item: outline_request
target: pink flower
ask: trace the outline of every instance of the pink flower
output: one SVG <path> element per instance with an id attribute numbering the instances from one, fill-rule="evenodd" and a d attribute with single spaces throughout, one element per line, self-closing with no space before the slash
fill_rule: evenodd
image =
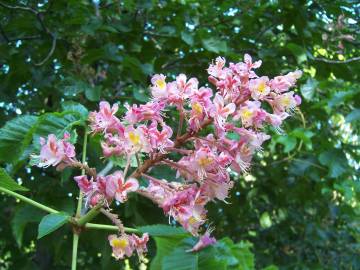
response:
<path id="1" fill-rule="evenodd" d="M 215 61 L 215 64 L 210 64 L 209 68 L 207 70 L 208 74 L 215 77 L 220 78 L 222 77 L 223 73 L 223 69 L 225 65 L 226 61 L 225 58 L 219 57 L 217 57 Z"/>
<path id="2" fill-rule="evenodd" d="M 147 242 L 149 241 L 149 237 L 148 233 L 145 233 L 141 236 L 143 237 L 139 237 L 135 234 L 133 234 L 130 236 L 129 237 L 131 241 L 131 243 L 133 247 L 137 252 L 138 255 L 140 259 L 144 256 L 142 255 L 147 252 Z"/>
<path id="3" fill-rule="evenodd" d="M 123 259 L 125 256 L 130 258 L 133 253 L 134 249 L 131 242 L 133 240 L 126 234 L 124 234 L 120 236 L 114 235 L 109 235 L 108 238 L 110 245 L 112 248 L 114 257 L 118 260 L 119 259 Z"/>
<path id="4" fill-rule="evenodd" d="M 136 129 L 132 126 L 127 126 L 125 129 L 124 138 L 125 136 L 124 144 L 123 144 L 125 149 L 128 154 L 132 154 L 138 152 L 144 152 L 149 153 L 151 149 L 150 143 L 146 137 L 145 133 L 148 132 L 147 127 L 145 126 L 138 126 Z"/>
<path id="5" fill-rule="evenodd" d="M 135 124 L 142 121 L 148 121 L 148 120 L 161 122 L 162 124 L 163 120 L 161 114 L 161 110 L 163 110 L 165 106 L 166 105 L 162 102 L 149 102 L 147 103 L 138 107 L 135 103 L 131 108 L 127 103 L 125 106 L 128 110 L 125 116 L 125 120 L 129 122 L 131 124 Z"/>
<path id="6" fill-rule="evenodd" d="M 152 96 L 157 99 L 161 99 L 166 98 L 168 97 L 167 84 L 165 80 L 166 80 L 166 76 L 165 76 L 162 74 L 157 74 L 153 76 L 151 80 L 152 86 L 150 87 L 152 92 Z"/>
<path id="7" fill-rule="evenodd" d="M 273 79 L 270 81 L 270 85 L 271 89 L 275 91 L 277 93 L 282 93 L 288 91 L 290 87 L 291 87 L 295 86 L 297 79 L 299 79 L 302 75 L 302 71 L 297 70 L 293 72 L 290 72 L 287 74 L 283 76 L 278 76 Z"/>
<path id="8" fill-rule="evenodd" d="M 121 125 L 119 120 L 115 115 L 118 109 L 118 104 L 114 104 L 111 108 L 109 103 L 104 101 L 103 101 L 101 102 L 100 103 L 100 108 L 99 112 L 92 112 L 89 114 L 90 126 L 93 133 L 104 132 L 110 132 L 119 129 L 123 129 L 122 125 Z"/>
<path id="9" fill-rule="evenodd" d="M 210 98 L 213 96 L 212 89 L 206 87 L 202 87 L 193 91 L 191 96 L 190 97 L 191 103 L 199 103 L 203 106 L 208 110 L 210 110 L 212 103 Z"/>
<path id="10" fill-rule="evenodd" d="M 51 166 L 57 166 L 58 169 L 62 169 L 67 166 L 71 164 L 74 160 L 75 156 L 75 147 L 70 143 L 66 141 L 71 137 L 68 133 L 65 133 L 63 139 L 57 140 L 56 136 L 53 134 L 48 135 L 47 142 L 44 138 L 40 138 L 40 143 L 42 147 L 41 148 L 40 155 L 32 155 L 32 158 L 39 159 L 38 167 L 43 167 L 45 168 Z"/>
<path id="11" fill-rule="evenodd" d="M 263 121 L 265 121 L 267 113 L 263 110 L 260 108 L 261 104 L 259 101 L 246 101 L 240 108 L 237 112 L 235 116 L 232 118 L 235 120 L 241 119 L 241 124 L 242 122 L 243 127 L 250 127 L 252 126 L 261 127 Z"/>
<path id="12" fill-rule="evenodd" d="M 173 133 L 172 129 L 168 126 L 164 124 L 162 127 L 162 131 L 157 130 L 157 124 L 155 121 L 154 124 L 152 124 L 148 130 L 148 136 L 150 137 L 150 141 L 151 145 L 154 149 L 158 149 L 161 153 L 166 153 L 165 149 L 174 145 L 173 141 L 170 140 L 171 137 Z"/>
<path id="13" fill-rule="evenodd" d="M 184 228 L 186 230 L 192 234 L 193 235 L 197 237 L 200 226 L 204 224 L 206 221 L 206 211 L 203 205 L 199 204 L 192 203 L 192 204 L 177 207 L 176 211 L 175 218 Z"/>
<path id="14" fill-rule="evenodd" d="M 253 63 L 252 61 L 252 57 L 248 54 L 245 54 L 244 57 L 244 61 L 248 69 L 248 70 L 253 69 L 259 68 L 261 66 L 262 62 L 263 61 L 259 60 Z"/>
<path id="15" fill-rule="evenodd" d="M 196 252 L 210 245 L 212 245 L 216 243 L 216 239 L 215 238 L 210 236 L 212 229 L 208 229 L 205 233 L 204 235 L 200 236 L 199 241 L 195 244 L 193 248 L 189 250 L 186 251 L 188 252 Z"/>
<path id="16" fill-rule="evenodd" d="M 117 171 L 112 174 L 107 176 L 106 177 L 106 195 L 111 198 L 115 198 L 118 202 L 124 203 L 127 199 L 127 195 L 129 192 L 133 192 L 137 190 L 139 188 L 139 184 L 137 180 L 133 178 L 131 178 L 125 181 L 124 178 L 123 174 L 121 171 Z"/>
<path id="17" fill-rule="evenodd" d="M 298 104 L 299 100 L 295 96 L 293 91 L 278 95 L 274 97 L 273 101 L 270 101 L 270 103 L 273 107 L 275 113 L 278 114 L 287 111 L 293 111 Z"/>
<path id="18" fill-rule="evenodd" d="M 206 171 L 213 167 L 215 165 L 216 161 L 216 157 L 213 151 L 208 147 L 200 147 L 195 153 L 194 158 L 195 164 L 193 164 L 197 170 L 198 175 L 200 179 L 203 179 L 206 175 Z"/>
<path id="19" fill-rule="evenodd" d="M 84 193 L 88 193 L 93 191 L 93 183 L 92 179 L 90 180 L 89 181 L 87 175 L 81 175 L 79 176 L 75 176 L 74 179 L 77 183 L 80 190 Z"/>
<path id="20" fill-rule="evenodd" d="M 265 98 L 270 92 L 270 88 L 268 85 L 269 80 L 268 77 L 264 76 L 259 78 L 250 80 L 249 85 L 250 90 L 252 98 L 255 100 L 261 100 Z"/>
<path id="21" fill-rule="evenodd" d="M 194 91 L 198 89 L 198 80 L 195 78 L 191 78 L 188 80 L 187 81 L 187 77 L 185 74 L 181 74 L 176 77 L 176 79 L 177 87 L 182 98 L 188 98 Z"/>
<path id="22" fill-rule="evenodd" d="M 218 127 L 222 128 L 227 118 L 230 114 L 234 113 L 236 106 L 234 103 L 230 103 L 225 106 L 223 97 L 219 94 L 218 93 L 215 95 L 214 102 L 213 100 L 215 107 L 212 117 L 213 115 L 215 122 L 216 123 Z"/>

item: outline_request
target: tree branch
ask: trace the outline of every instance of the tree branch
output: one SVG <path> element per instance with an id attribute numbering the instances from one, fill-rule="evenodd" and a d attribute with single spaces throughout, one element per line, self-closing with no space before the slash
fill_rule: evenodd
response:
<path id="1" fill-rule="evenodd" d="M 56 35 L 52 32 L 49 29 L 44 23 L 43 14 L 42 12 L 27 6 L 13 6 L 0 2 L 0 6 L 1 6 L 8 9 L 17 10 L 21 10 L 33 13 L 36 17 L 36 18 L 44 32 L 49 35 L 52 39 L 52 44 L 50 49 L 48 53 L 44 59 L 37 63 L 34 63 L 35 66 L 40 66 L 47 62 L 50 59 L 54 52 L 56 47 L 57 39 Z M 2 31 L 1 30 L 2 36 L 6 37 L 6 34 Z M 8 42 L 10 41 L 6 38 L 5 38 Z"/>
<path id="2" fill-rule="evenodd" d="M 332 64 L 344 64 L 352 62 L 358 61 L 360 60 L 360 56 L 358 57 L 350 58 L 346 60 L 335 60 L 324 58 L 313 57 L 313 60 L 327 63 Z"/>

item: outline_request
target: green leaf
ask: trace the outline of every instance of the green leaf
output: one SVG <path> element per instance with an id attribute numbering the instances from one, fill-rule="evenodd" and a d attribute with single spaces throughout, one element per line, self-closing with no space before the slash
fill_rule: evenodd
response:
<path id="1" fill-rule="evenodd" d="M 137 228 L 140 232 L 144 233 L 146 232 L 150 234 L 152 236 L 179 236 L 183 237 L 184 236 L 188 236 L 189 234 L 181 227 L 170 226 L 161 224 L 156 224 L 158 225 L 151 225 L 139 227 Z"/>
<path id="2" fill-rule="evenodd" d="M 329 169 L 329 176 L 335 178 L 340 176 L 344 173 L 345 173 L 348 167 L 348 164 L 347 159 L 343 151 L 339 149 L 334 149 L 323 152 L 319 156 L 319 160 L 321 164 L 327 166 Z"/>
<path id="3" fill-rule="evenodd" d="M 139 227 L 138 230 L 144 233 L 146 232 L 150 234 L 155 239 L 157 250 L 156 255 L 152 261 L 150 267 L 151 270 L 155 270 L 162 269 L 162 259 L 170 253 L 180 244 L 182 240 L 190 235 L 183 229 L 179 227 L 174 227 L 160 224 L 158 225 L 152 225 Z"/>
<path id="4" fill-rule="evenodd" d="M 276 266 L 274 265 L 270 265 L 266 267 L 261 270 L 276 270 L 280 269 Z"/>
<path id="5" fill-rule="evenodd" d="M 307 60 L 306 50 L 301 46 L 298 45 L 294 43 L 288 43 L 286 47 L 296 58 L 298 64 L 300 64 L 305 61 Z"/>
<path id="6" fill-rule="evenodd" d="M 279 136 L 276 140 L 276 142 L 281 144 L 284 145 L 284 152 L 287 153 L 293 150 L 296 146 L 297 141 L 296 138 L 295 138 L 291 136 Z"/>
<path id="7" fill-rule="evenodd" d="M 226 42 L 213 37 L 213 38 L 206 39 L 202 40 L 202 43 L 205 49 L 211 52 L 217 53 L 226 52 L 227 50 L 227 46 Z"/>
<path id="8" fill-rule="evenodd" d="M 308 78 L 308 79 L 305 84 L 301 86 L 300 90 L 303 97 L 307 100 L 312 100 L 313 97 L 316 89 L 319 83 L 318 82 L 318 81 L 312 78 Z"/>
<path id="9" fill-rule="evenodd" d="M 260 224 L 262 228 L 270 228 L 272 226 L 272 222 L 270 216 L 268 212 L 264 212 L 264 214 L 263 212 L 260 218 Z"/>
<path id="10" fill-rule="evenodd" d="M 34 116 L 30 116 L 20 116 L 9 121 L 0 129 L 0 160 L 7 162 L 13 162 L 21 157 L 22 154 L 27 148 L 31 142 L 33 129 L 32 128 L 37 121 L 38 117 Z"/>
<path id="11" fill-rule="evenodd" d="M 71 77 L 67 77 L 59 84 L 58 89 L 66 96 L 73 97 L 81 93 L 86 89 L 89 87 L 87 83 L 76 78 Z"/>
<path id="12" fill-rule="evenodd" d="M 149 101 L 148 90 L 141 88 L 134 89 L 133 87 L 132 94 L 133 92 L 133 97 L 137 100 L 141 102 L 145 102 Z"/>
<path id="13" fill-rule="evenodd" d="M 41 221 L 38 228 L 38 236 L 37 238 L 39 239 L 47 235 L 63 226 L 63 225 L 67 223 L 70 217 L 68 214 L 64 213 L 57 213 L 55 214 L 50 214 L 45 216 Z"/>
<path id="14" fill-rule="evenodd" d="M 349 122 L 354 122 L 359 120 L 360 118 L 360 109 L 354 109 L 353 111 L 346 116 L 345 121 L 351 123 Z"/>
<path id="15" fill-rule="evenodd" d="M 88 117 L 89 111 L 81 104 L 76 102 L 70 101 L 66 101 L 61 104 L 63 111 L 74 112 L 79 113 L 83 119 L 87 119 Z"/>
<path id="16" fill-rule="evenodd" d="M 190 46 L 193 46 L 194 44 L 194 39 L 192 34 L 188 32 L 182 31 L 181 34 L 181 38 L 184 42 Z"/>
<path id="17" fill-rule="evenodd" d="M 294 137 L 298 138 L 303 141 L 308 150 L 312 150 L 312 143 L 311 139 L 315 134 L 311 131 L 307 129 L 301 128 L 296 128 L 288 135 L 290 135 Z"/>
<path id="18" fill-rule="evenodd" d="M 100 100 L 101 92 L 101 88 L 100 86 L 97 86 L 93 87 L 89 87 L 85 89 L 85 97 L 89 100 L 95 102 Z"/>
<path id="19" fill-rule="evenodd" d="M 162 264 L 162 270 L 198 270 L 198 255 L 195 253 L 186 252 L 185 248 L 181 247 L 175 249 L 167 256 L 163 259 Z"/>
<path id="20" fill-rule="evenodd" d="M 2 187 L 12 191 L 28 191 L 28 189 L 20 185 L 8 175 L 4 168 L 0 168 L 0 187 Z"/>
<path id="21" fill-rule="evenodd" d="M 14 235 L 16 241 L 19 247 L 21 247 L 23 238 L 23 234 L 26 226 L 29 223 L 39 222 L 43 216 L 43 211 L 33 207 L 29 205 L 25 205 L 16 211 L 13 218 L 11 222 L 12 231 Z"/>

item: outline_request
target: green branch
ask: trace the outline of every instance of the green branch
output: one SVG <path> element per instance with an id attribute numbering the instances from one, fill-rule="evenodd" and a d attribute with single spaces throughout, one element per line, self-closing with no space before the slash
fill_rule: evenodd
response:
<path id="1" fill-rule="evenodd" d="M 5 193 L 18 199 L 45 211 L 49 213 L 58 213 L 60 212 L 54 209 L 37 202 L 22 195 L 7 189 L 2 187 L 0 187 L 0 191 L 1 191 Z"/>
<path id="2" fill-rule="evenodd" d="M 112 225 L 100 224 L 90 223 L 86 223 L 85 226 L 86 229 L 93 229 L 106 230 L 113 231 L 117 231 L 120 229 L 116 226 Z M 132 228 L 124 227 L 125 232 L 136 233 L 140 233 L 140 231 L 134 228 Z"/>
<path id="3" fill-rule="evenodd" d="M 100 212 L 99 210 L 102 206 L 102 204 L 98 204 L 89 211 L 83 216 L 77 220 L 78 227 L 79 226 L 83 226 L 90 221 L 96 217 Z"/>

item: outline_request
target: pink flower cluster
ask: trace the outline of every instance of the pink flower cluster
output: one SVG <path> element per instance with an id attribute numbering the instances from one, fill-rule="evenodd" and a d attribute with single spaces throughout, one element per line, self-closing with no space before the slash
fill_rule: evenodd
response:
<path id="1" fill-rule="evenodd" d="M 215 91 L 208 87 L 200 87 L 197 79 L 181 74 L 173 81 L 168 81 L 165 75 L 157 74 L 152 77 L 150 87 L 152 98 L 148 103 L 140 105 L 125 105 L 126 113 L 123 118 L 117 118 L 118 105 L 100 101 L 100 111 L 90 113 L 89 117 L 91 132 L 101 134 L 102 138 L 101 144 L 104 158 L 108 158 L 113 156 L 126 158 L 127 162 L 124 172 L 116 171 L 107 176 L 93 175 L 81 175 L 74 178 L 86 196 L 87 204 L 91 206 L 103 203 L 109 207 L 113 199 L 121 203 L 126 202 L 128 192 L 135 192 L 150 199 L 161 207 L 165 214 L 179 223 L 194 236 L 198 236 L 207 219 L 206 204 L 216 200 L 225 201 L 234 184 L 230 178 L 229 171 L 241 173 L 249 169 L 254 155 L 261 149 L 262 144 L 271 137 L 261 130 L 267 125 L 271 126 L 277 131 L 281 131 L 282 122 L 291 115 L 302 99 L 290 90 L 302 75 L 302 71 L 296 71 L 271 79 L 265 76 L 260 77 L 253 71 L 261 66 L 261 61 L 252 62 L 251 56 L 245 54 L 243 62 L 231 63 L 227 66 L 224 58 L 219 57 L 208 67 L 209 81 L 215 87 Z M 75 156 L 74 147 L 64 140 L 57 141 L 53 135 L 49 135 L 48 143 L 42 142 L 43 146 L 40 157 L 42 167 L 61 164 L 69 165 Z M 131 255 L 135 249 L 141 254 L 146 250 L 147 235 L 144 240 L 121 233 L 121 237 L 109 236 L 110 243 L 117 258 Z M 173 182 L 157 179 L 146 173 L 159 164 L 164 164 L 175 170 L 179 181 Z M 207 230 L 191 251 L 196 251 L 216 241 Z M 178 111 L 179 121 L 175 133 L 169 123 L 169 115 L 174 109 Z M 126 176 L 131 160 L 135 155 L 139 163 L 138 167 L 128 178 Z M 141 187 L 136 179 L 142 177 L 149 181 L 147 186 Z M 173 152 L 181 155 L 173 161 L 167 155 Z M 139 152 L 148 157 L 142 164 L 139 160 Z"/>

